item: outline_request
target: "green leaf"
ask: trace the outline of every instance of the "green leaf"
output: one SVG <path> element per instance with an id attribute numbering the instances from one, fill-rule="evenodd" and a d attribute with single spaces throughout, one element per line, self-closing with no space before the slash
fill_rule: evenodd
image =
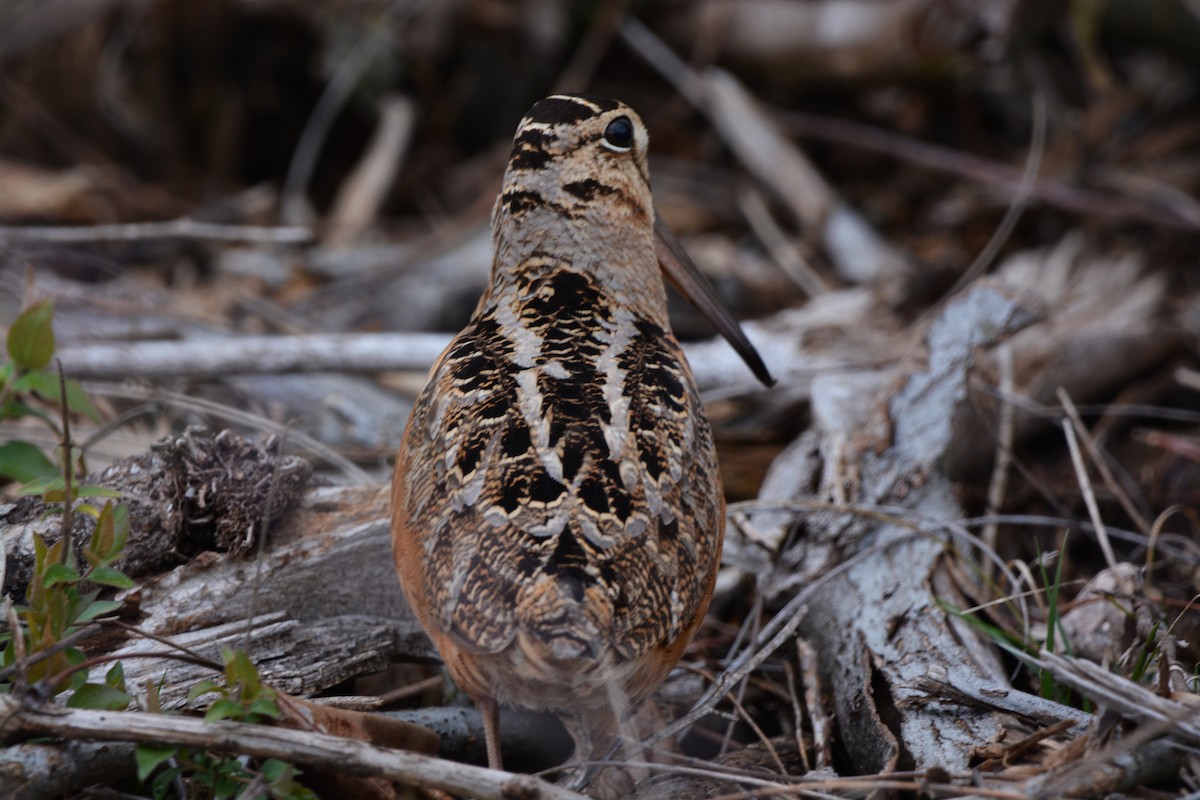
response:
<path id="1" fill-rule="evenodd" d="M 182 767 L 173 767 L 159 773 L 155 778 L 152 784 L 152 789 L 155 800 L 164 800 L 169 792 L 176 778 L 184 771 Z"/>
<path id="2" fill-rule="evenodd" d="M 122 493 L 118 490 L 103 486 L 88 484 L 83 484 L 75 487 L 75 495 L 77 498 L 94 497 L 108 497 L 112 498 L 121 497 Z"/>
<path id="3" fill-rule="evenodd" d="M 114 560 L 121 555 L 130 529 L 129 514 L 128 506 L 121 504 L 115 504 L 112 511 L 114 523 L 114 538 L 111 550 L 107 553 L 101 554 L 106 560 Z"/>
<path id="4" fill-rule="evenodd" d="M 265 780 L 269 783 L 275 783 L 281 779 L 292 776 L 292 765 L 279 759 L 271 758 L 264 761 L 260 768 L 260 772 Z"/>
<path id="5" fill-rule="evenodd" d="M 40 479 L 47 479 L 59 476 L 58 468 L 40 449 L 29 443 L 21 440 L 13 440 L 0 445 L 0 475 L 24 484 Z"/>
<path id="6" fill-rule="evenodd" d="M 128 707 L 131 699 L 127 693 L 111 686 L 102 684 L 86 683 L 74 692 L 66 703 L 67 707 L 98 710 L 123 710 Z"/>
<path id="7" fill-rule="evenodd" d="M 28 417 L 33 417 L 43 421 L 58 434 L 58 422 L 46 412 L 25 403 L 19 399 L 9 398 L 0 408 L 0 419 L 16 419 Z"/>
<path id="8" fill-rule="evenodd" d="M 84 415 L 98 425 L 102 423 L 102 417 L 94 405 L 90 397 L 78 381 L 68 378 L 66 382 L 67 406 L 71 412 Z"/>
<path id="9" fill-rule="evenodd" d="M 49 587 L 62 582 L 72 582 L 80 580 L 78 572 L 73 568 L 64 564 L 58 563 L 50 565 L 47 569 L 44 576 L 44 587 Z"/>
<path id="10" fill-rule="evenodd" d="M 55 342 L 52 324 L 53 310 L 53 301 L 43 300 L 24 310 L 17 318 L 9 329 L 7 339 L 7 350 L 10 358 L 20 371 L 39 370 L 49 364 L 55 349 Z"/>
<path id="11" fill-rule="evenodd" d="M 176 754 L 178 748 L 170 747 L 158 747 L 150 745 L 137 745 L 135 752 L 138 780 L 143 781 L 160 765 Z"/>
<path id="12" fill-rule="evenodd" d="M 17 392 L 32 392 L 56 405 L 62 403 L 62 388 L 57 374 L 45 371 L 34 371 L 21 376 L 13 385 L 13 390 Z M 81 384 L 72 379 L 65 379 L 67 409 L 72 412 L 85 415 L 98 424 L 102 422 L 99 413 Z"/>
<path id="13" fill-rule="evenodd" d="M 44 494 L 52 490 L 62 491 L 64 487 L 64 481 L 61 475 L 56 474 L 55 476 L 33 480 L 20 487 L 17 493 L 24 496 L 33 495 Z"/>
<path id="14" fill-rule="evenodd" d="M 76 619 L 77 623 L 85 622 L 100 616 L 109 614 L 119 609 L 123 606 L 123 602 L 113 601 L 95 601 L 85 608 Z"/>
<path id="15" fill-rule="evenodd" d="M 190 689 L 188 695 L 188 700 L 193 700 L 204 694 L 212 692 L 223 692 L 223 687 L 215 681 L 206 679 L 199 682 Z"/>
<path id="16" fill-rule="evenodd" d="M 206 722 L 214 722 L 229 718 L 240 718 L 243 713 L 241 705 L 234 701 L 226 698 L 222 698 L 214 702 L 206 712 L 204 718 Z"/>
<path id="17" fill-rule="evenodd" d="M 264 695 L 255 699 L 250 705 L 247 712 L 251 714 L 256 714 L 274 719 L 281 718 L 281 712 L 273 697 Z"/>
<path id="18" fill-rule="evenodd" d="M 239 684 L 242 688 L 243 694 L 250 697 L 256 697 L 261 690 L 261 681 L 257 670 L 244 651 L 238 650 L 232 652 L 227 658 L 227 675 L 229 684 Z"/>
<path id="19" fill-rule="evenodd" d="M 87 579 L 94 583 L 121 589 L 128 589 L 135 585 L 133 581 L 122 572 L 116 569 L 107 567 L 100 567 L 92 570 L 87 576 Z"/>
<path id="20" fill-rule="evenodd" d="M 125 687 L 124 671 L 122 662 L 118 661 L 106 672 L 105 680 L 105 684 L 111 687 L 119 689 L 123 691 Z"/>

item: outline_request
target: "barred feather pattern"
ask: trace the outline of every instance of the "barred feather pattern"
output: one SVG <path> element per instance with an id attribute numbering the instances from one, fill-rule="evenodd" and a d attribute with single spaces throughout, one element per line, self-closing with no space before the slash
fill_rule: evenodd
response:
<path id="1" fill-rule="evenodd" d="M 530 707 L 567 711 L 611 705 L 614 692 L 632 703 L 654 690 L 679 657 L 706 609 L 719 559 L 724 528 L 724 507 L 712 434 L 690 369 L 667 321 L 665 290 L 652 244 L 653 213 L 645 159 L 646 133 L 635 113 L 616 101 L 580 96 L 555 96 L 536 104 L 520 125 L 493 220 L 495 258 L 489 287 L 469 323 L 439 359 L 414 407 L 398 456 L 393 493 L 393 531 L 397 566 L 406 595 L 461 686 L 472 695 Z M 632 121 L 633 147 L 615 150 L 605 136 L 609 125 L 620 116 Z"/>

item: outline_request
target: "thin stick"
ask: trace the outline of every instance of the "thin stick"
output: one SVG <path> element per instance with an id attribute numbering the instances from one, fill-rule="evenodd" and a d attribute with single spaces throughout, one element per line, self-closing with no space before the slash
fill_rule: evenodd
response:
<path id="1" fill-rule="evenodd" d="M 317 161 L 332 125 L 371 61 L 380 50 L 377 36 L 369 36 L 348 52 L 338 65 L 305 124 L 288 168 L 280 203 L 282 220 L 295 225 L 306 217 L 305 195 Z"/>
<path id="2" fill-rule="evenodd" d="M 63 497 L 61 565 L 72 566 L 73 502 L 73 482 L 74 462 L 70 432 L 69 412 L 67 402 L 67 395 L 64 372 L 60 361 L 56 358 L 60 390 L 59 400 L 62 426 L 62 455 L 64 484 Z"/>
<path id="3" fill-rule="evenodd" d="M 803 112 L 773 108 L 772 115 L 788 133 L 803 138 L 816 139 L 871 152 L 880 153 L 934 170 L 961 176 L 978 183 L 994 185 L 1003 191 L 1018 194 L 1023 180 L 1021 172 L 1009 165 L 862 124 Z M 1113 220 L 1134 220 L 1152 225 L 1187 230 L 1200 229 L 1200 217 L 1193 208 L 1142 202 L 1136 198 L 1086 189 L 1039 177 L 1028 189 L 1029 199 L 1073 213 Z"/>
<path id="4" fill-rule="evenodd" d="M 482 800 L 507 800 L 515 797 L 554 800 L 586 800 L 582 795 L 526 775 L 516 775 L 392 749 L 321 733 L 228 721 L 208 723 L 196 718 L 138 712 L 114 712 L 54 707 L 30 708 L 13 694 L 0 695 L 0 730 L 12 733 L 133 742 L 198 748 L 309 764 L 349 774 L 378 776 L 418 786 L 429 786 Z"/>
<path id="5" fill-rule="evenodd" d="M 451 338 L 445 334 L 400 333 L 396 334 L 314 334 L 294 336 L 247 336 L 192 339 L 181 341 L 133 341 L 114 343 L 72 343 L 62 347 L 58 355 L 67 369 L 76 378 L 119 378 L 123 379 L 177 377 L 210 378 L 241 374 L 270 374 L 330 371 L 428 370 Z"/>
<path id="6" fill-rule="evenodd" d="M 0 226 L 0 241 L 37 241 L 61 243 L 81 243 L 111 241 L 128 241 L 154 239 L 173 239 L 274 244 L 303 244 L 312 240 L 312 233 L 308 228 L 291 226 L 277 227 L 233 225 L 202 222 L 185 217 L 169 221 L 114 224 L 87 226 Z"/>
<path id="7" fill-rule="evenodd" d="M 780 269 L 803 291 L 811 298 L 830 292 L 832 287 L 808 262 L 790 241 L 776 222 L 760 192 L 749 186 L 743 186 L 735 193 L 739 209 L 754 233 Z"/>
<path id="8" fill-rule="evenodd" d="M 1066 437 L 1071 458 L 1089 515 L 1095 528 L 1097 539 L 1110 569 L 1115 569 L 1117 562 L 1105 528 L 1100 516 L 1098 506 L 1071 421 L 1067 416 L 1062 419 L 1062 427 Z M 1060 386 L 1057 391 L 1060 401 L 1069 400 L 1064 389 Z"/>
<path id="9" fill-rule="evenodd" d="M 987 514 L 992 515 L 997 514 L 1004 501 L 1012 458 L 1012 447 L 1014 436 L 1015 407 L 1006 399 L 1014 393 L 1012 348 L 1005 342 L 997 348 L 1000 405 L 995 460 L 987 493 Z M 989 549 L 995 550 L 999 525 L 990 521 L 981 532 L 981 538 Z M 993 563 L 986 560 L 982 565 L 983 576 L 988 583 L 994 578 Z"/>
<path id="10" fill-rule="evenodd" d="M 1040 169 L 1046 136 L 1046 98 L 1041 92 L 1035 92 L 1032 99 L 1032 110 L 1033 122 L 1030 149 L 1020 183 L 1002 221 L 971 265 L 960 277 L 948 295 L 954 295 L 972 283 L 985 272 L 1010 236 L 1028 203 Z"/>
<path id="11" fill-rule="evenodd" d="M 1150 534 L 1151 523 L 1138 509 L 1129 495 L 1113 474 L 1107 459 L 1084 425 L 1079 413 L 1069 395 L 1060 389 L 1059 398 L 1063 408 L 1072 423 L 1078 436 L 1105 482 L 1125 511 L 1143 534 Z"/>

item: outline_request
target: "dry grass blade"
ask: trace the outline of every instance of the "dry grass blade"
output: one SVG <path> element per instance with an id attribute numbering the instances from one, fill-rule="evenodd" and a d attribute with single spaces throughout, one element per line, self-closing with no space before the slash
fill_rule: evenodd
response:
<path id="1" fill-rule="evenodd" d="M 1107 531 L 1100 516 L 1098 504 L 1080 450 L 1074 428 L 1070 419 L 1064 417 L 1062 424 L 1073 464 L 1083 497 L 1097 535 L 1097 539 L 1110 569 L 1116 569 L 1117 560 L 1108 537 Z M 1071 400 L 1060 387 L 1059 392 L 1060 399 L 1066 406 Z"/>

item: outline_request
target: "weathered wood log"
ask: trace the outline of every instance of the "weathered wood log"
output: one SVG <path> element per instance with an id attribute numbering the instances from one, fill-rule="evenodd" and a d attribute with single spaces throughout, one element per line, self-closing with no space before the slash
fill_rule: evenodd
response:
<path id="1" fill-rule="evenodd" d="M 805 534 L 780 557 L 763 588 L 778 603 L 834 567 L 851 559 L 808 605 L 798 631 L 821 655 L 821 672 L 832 687 L 837 724 L 856 772 L 888 772 L 903 761 L 912 768 L 939 766 L 952 770 L 966 768 L 973 747 L 1000 734 L 1000 719 L 986 711 L 946 707 L 916 687 L 919 678 L 935 674 L 950 684 L 985 685 L 1011 692 L 997 659 L 983 647 L 967 646 L 975 634 L 958 626 L 936 603 L 944 584 L 940 563 L 949 541 L 947 533 L 963 514 L 939 465 L 951 443 L 955 411 L 967 395 L 967 374 L 976 350 L 1030 323 L 1036 316 L 1014 295 L 985 282 L 953 302 L 930 325 L 903 375 L 829 376 L 813 383 L 813 401 L 821 499 L 835 503 L 887 508 L 894 522 L 829 510 L 803 514 Z M 773 496 L 783 494 L 777 478 Z M 797 470 L 795 481 L 810 480 Z"/>

